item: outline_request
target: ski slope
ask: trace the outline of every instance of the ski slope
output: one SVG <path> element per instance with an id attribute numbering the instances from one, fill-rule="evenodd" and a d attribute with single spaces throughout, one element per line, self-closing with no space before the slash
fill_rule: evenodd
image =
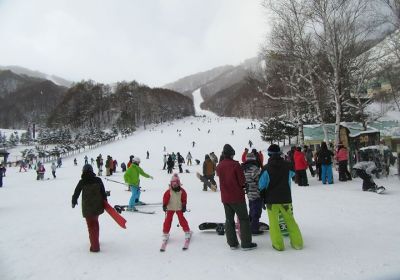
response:
<path id="1" fill-rule="evenodd" d="M 268 233 L 253 238 L 259 247 L 252 251 L 230 250 L 224 236 L 219 236 L 214 232 L 200 232 L 197 227 L 204 221 L 224 222 L 224 214 L 219 192 L 204 192 L 194 172 L 203 170 L 201 165 L 182 166 L 191 173 L 180 174 L 181 181 L 188 194 L 188 207 L 191 211 L 185 214 L 193 233 L 190 249 L 183 251 L 184 235 L 175 218 L 166 252 L 159 252 L 164 214 L 160 206 L 145 206 L 156 211 L 154 215 L 122 212 L 127 221 L 127 230 L 121 229 L 106 213 L 100 216 L 100 253 L 90 253 L 86 224 L 81 215 L 81 205 L 71 209 L 71 197 L 80 177 L 85 155 L 95 158 L 101 153 L 104 159 L 109 154 L 120 163 L 128 160 L 131 154 L 141 158 L 141 167 L 155 179 L 144 179 L 140 182 L 146 191 L 142 193 L 141 200 L 147 202 L 160 202 L 169 182 L 171 175 L 162 169 L 164 146 L 167 152 L 180 152 L 185 157 L 189 150 L 195 159 L 203 160 L 205 154 L 213 151 L 219 156 L 224 144 L 230 143 L 236 151 L 235 159 L 239 160 L 242 152 L 250 140 L 266 154 L 267 144 L 262 142 L 257 130 L 249 129 L 251 120 L 223 118 L 198 110 L 202 98 L 197 90 L 194 94 L 196 115 L 206 115 L 206 117 L 191 117 L 139 130 L 132 136 L 81 154 L 77 156 L 78 166 L 73 166 L 73 158 L 65 158 L 56 178 L 37 182 L 35 171 L 20 173 L 17 167 L 9 168 L 0 192 L 0 279 L 5 280 L 55 279 L 59 280 L 82 279 L 175 279 L 276 279 L 314 280 L 327 279 L 400 279 L 400 223 L 396 222 L 400 214 L 400 189 L 399 178 L 394 176 L 378 180 L 377 184 L 386 186 L 387 192 L 382 195 L 362 192 L 360 179 L 338 184 L 338 174 L 334 174 L 336 184 L 324 185 L 309 176 L 310 188 L 292 186 L 294 213 L 303 235 L 305 247 L 299 251 L 293 250 L 286 238 L 286 250 L 280 253 L 272 249 Z M 130 196 L 126 186 L 108 181 L 103 178 L 106 189 L 111 191 L 110 204 L 127 204 Z M 120 167 L 110 179 L 123 181 Z M 46 164 L 46 178 L 51 177 L 50 164 Z M 269 223 L 264 210 L 261 221 Z M 151 158 L 145 158 L 147 149 Z"/>

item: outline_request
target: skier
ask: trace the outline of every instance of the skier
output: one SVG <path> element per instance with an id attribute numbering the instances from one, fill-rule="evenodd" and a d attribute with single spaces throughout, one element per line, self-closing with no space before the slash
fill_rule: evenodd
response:
<path id="1" fill-rule="evenodd" d="M 284 242 L 279 225 L 279 216 L 282 215 L 288 229 L 291 245 L 295 249 L 303 249 L 303 239 L 299 228 L 293 216 L 291 191 L 290 186 L 291 181 L 290 178 L 294 176 L 294 172 L 292 168 L 292 164 L 281 157 L 281 152 L 279 146 L 275 144 L 271 144 L 268 150 L 269 159 L 267 164 L 262 169 L 258 185 L 266 206 L 269 219 L 269 228 L 270 236 L 273 248 L 279 251 L 284 250 Z"/>
<path id="2" fill-rule="evenodd" d="M 163 157 L 163 170 L 165 170 L 167 165 L 167 154 L 164 154 Z"/>
<path id="3" fill-rule="evenodd" d="M 181 154 L 178 151 L 177 156 L 177 160 L 179 169 L 179 173 L 183 173 L 182 164 L 186 162 L 185 161 Z"/>
<path id="4" fill-rule="evenodd" d="M 195 147 L 195 141 L 192 142 L 192 147 Z"/>
<path id="5" fill-rule="evenodd" d="M 189 151 L 186 157 L 187 162 L 188 163 L 186 164 L 191 166 L 192 164 L 192 156 L 190 152 L 191 151 Z"/>
<path id="6" fill-rule="evenodd" d="M 147 151 L 146 154 L 146 159 L 149 159 L 149 151 Z"/>
<path id="7" fill-rule="evenodd" d="M 214 179 L 216 167 L 215 163 L 213 162 L 208 154 L 205 155 L 205 160 L 203 163 L 203 175 L 205 179 L 203 183 L 203 191 L 207 191 L 207 186 L 211 184 L 210 188 L 214 191 L 216 191 L 216 187 L 217 185 Z"/>
<path id="8" fill-rule="evenodd" d="M 294 157 L 293 155 L 295 172 L 296 173 L 298 186 L 309 186 L 306 171 L 308 167 L 307 161 L 306 161 L 304 153 L 302 152 L 300 147 L 297 147 L 295 151 L 294 152 Z"/>
<path id="9" fill-rule="evenodd" d="M 184 216 L 185 211 L 186 213 L 187 198 L 187 194 L 185 190 L 181 187 L 181 183 L 177 173 L 175 173 L 172 177 L 169 185 L 169 189 L 164 193 L 163 198 L 163 211 L 166 213 L 165 218 L 163 225 L 163 240 L 168 240 L 174 213 L 177 213 L 179 223 L 185 233 L 185 238 L 190 238 L 191 232 L 187 221 Z"/>
<path id="10" fill-rule="evenodd" d="M 126 172 L 126 165 L 123 161 L 121 164 L 121 166 L 122 172 Z"/>
<path id="11" fill-rule="evenodd" d="M 88 158 L 86 154 L 84 158 L 85 164 L 88 164 Z"/>
<path id="12" fill-rule="evenodd" d="M 225 226 L 227 242 L 231 249 L 239 249 L 239 244 L 235 228 L 236 227 L 234 218 L 236 213 L 240 226 L 240 230 L 241 246 L 243 250 L 249 250 L 257 248 L 257 244 L 252 242 L 252 238 L 249 218 L 247 208 L 244 188 L 246 180 L 242 169 L 239 163 L 233 159 L 235 152 L 233 148 L 229 144 L 225 144 L 223 148 L 223 158 L 219 163 L 216 170 L 219 178 L 221 193 L 221 200 L 223 204 L 225 213 Z"/>
<path id="13" fill-rule="evenodd" d="M 57 159 L 57 168 L 60 168 L 62 165 L 62 159 L 63 158 L 59 157 Z"/>
<path id="14" fill-rule="evenodd" d="M 251 226 L 252 235 L 256 235 L 264 233 L 259 229 L 259 220 L 261 216 L 262 210 L 262 201 L 260 197 L 260 193 L 258 189 L 258 181 L 260 173 L 260 169 L 258 165 L 256 157 L 253 153 L 249 153 L 246 158 L 246 162 L 242 164 L 242 168 L 243 168 L 246 181 L 246 191 L 249 202 L 249 215 Z"/>
<path id="15" fill-rule="evenodd" d="M 90 246 L 90 252 L 100 252 L 99 235 L 99 224 L 98 219 L 99 215 L 104 212 L 104 201 L 107 201 L 107 197 L 103 183 L 101 179 L 94 174 L 92 166 L 88 164 L 86 164 L 83 166 L 81 178 L 75 189 L 74 193 L 72 197 L 72 209 L 79 203 L 77 201 L 82 191 L 82 214 L 86 221 L 88 229 L 89 234 Z"/>
<path id="16" fill-rule="evenodd" d="M 138 200 L 139 203 L 140 193 L 140 178 L 139 180 L 140 175 L 146 178 L 154 179 L 153 178 L 153 177 L 144 172 L 142 168 L 139 166 L 140 162 L 140 158 L 136 157 L 135 156 L 131 165 L 127 170 L 124 175 L 124 180 L 129 186 L 132 194 L 130 199 L 129 201 L 129 205 L 127 209 L 127 211 L 136 211 L 135 205 Z"/>
<path id="17" fill-rule="evenodd" d="M 55 162 L 52 162 L 51 168 L 53 177 L 55 180 L 56 176 L 56 170 L 57 166 L 56 166 Z"/>
<path id="18" fill-rule="evenodd" d="M 343 181 L 352 180 L 350 172 L 349 172 L 347 167 L 348 161 L 348 152 L 346 147 L 341 143 L 339 143 L 337 152 L 336 153 L 336 159 L 338 162 L 339 166 L 338 170 L 339 174 L 339 181 Z"/>
<path id="19" fill-rule="evenodd" d="M 77 166 L 77 160 L 78 159 L 74 158 L 74 166 Z"/>
<path id="20" fill-rule="evenodd" d="M 361 161 L 357 163 L 353 166 L 353 169 L 359 177 L 363 180 L 362 189 L 364 191 L 368 191 L 379 192 L 385 190 L 385 188 L 383 187 L 378 187 L 372 178 L 372 174 L 376 172 L 377 168 L 374 161 L 372 160 L 370 161 Z"/>
<path id="21" fill-rule="evenodd" d="M 253 143 L 250 139 L 248 143 L 250 148 L 252 148 Z"/>
<path id="22" fill-rule="evenodd" d="M 321 164 L 321 176 L 322 182 L 324 185 L 328 181 L 329 184 L 333 184 L 332 162 L 332 159 L 334 155 L 332 151 L 328 149 L 326 142 L 322 142 L 321 145 L 320 151 L 318 153 L 318 160 L 320 160 Z"/>

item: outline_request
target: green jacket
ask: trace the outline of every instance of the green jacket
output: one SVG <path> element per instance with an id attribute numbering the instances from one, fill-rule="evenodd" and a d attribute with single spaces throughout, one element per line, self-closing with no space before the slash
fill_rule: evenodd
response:
<path id="1" fill-rule="evenodd" d="M 124 175 L 124 181 L 129 185 L 138 187 L 140 182 L 139 177 L 141 175 L 147 178 L 152 177 L 146 173 L 142 170 L 142 168 L 135 164 L 131 164 L 131 165 L 127 170 Z"/>

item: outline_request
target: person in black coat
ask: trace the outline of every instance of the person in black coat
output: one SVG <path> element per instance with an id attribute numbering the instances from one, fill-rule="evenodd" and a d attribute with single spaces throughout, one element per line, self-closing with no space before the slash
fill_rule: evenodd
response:
<path id="1" fill-rule="evenodd" d="M 72 197 L 72 209 L 78 204 L 78 199 L 82 191 L 82 215 L 86 220 L 89 234 L 90 246 L 90 252 L 100 252 L 99 235 L 99 224 L 98 219 L 99 215 L 104 212 L 104 203 L 107 199 L 107 196 L 102 180 L 94 174 L 92 166 L 90 164 L 86 164 L 83 166 L 81 178 L 75 189 L 74 193 Z"/>

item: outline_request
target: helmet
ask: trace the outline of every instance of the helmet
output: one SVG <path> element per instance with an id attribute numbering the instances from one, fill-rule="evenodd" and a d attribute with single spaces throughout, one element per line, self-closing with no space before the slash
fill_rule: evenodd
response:
<path id="1" fill-rule="evenodd" d="M 132 162 L 136 163 L 140 163 L 141 162 L 139 157 L 134 157 L 132 160 Z"/>

